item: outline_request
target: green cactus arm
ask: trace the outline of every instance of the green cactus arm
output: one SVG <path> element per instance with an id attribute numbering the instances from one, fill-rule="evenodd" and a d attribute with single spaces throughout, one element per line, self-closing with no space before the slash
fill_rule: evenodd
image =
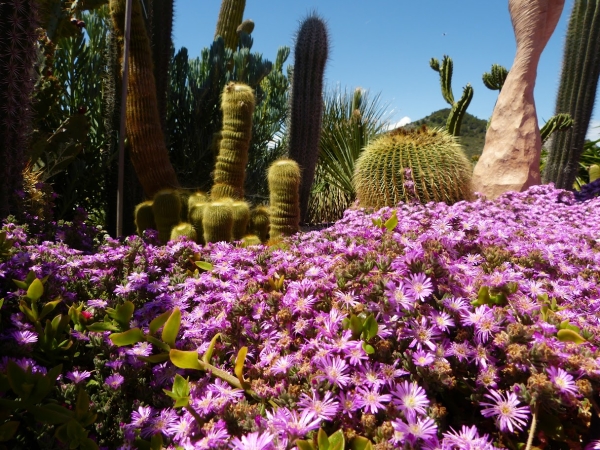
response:
<path id="1" fill-rule="evenodd" d="M 219 35 L 224 39 L 226 47 L 232 50 L 237 49 L 238 39 L 237 29 L 241 25 L 245 7 L 246 0 L 222 0 L 221 7 L 219 13 L 215 34 L 215 40 Z"/>
<path id="2" fill-rule="evenodd" d="M 549 137 L 553 133 L 557 131 L 564 131 L 572 127 L 574 122 L 570 115 L 567 113 L 563 113 L 552 116 L 544 125 L 540 130 L 541 142 L 544 143 Z"/>
<path id="3" fill-rule="evenodd" d="M 451 83 L 453 70 L 453 63 L 452 59 L 448 55 L 444 55 L 442 60 L 441 67 L 439 61 L 435 58 L 430 59 L 430 65 L 433 70 L 437 71 L 440 75 L 440 81 L 441 85 L 442 95 L 446 102 L 450 104 L 450 105 L 454 105 L 454 99 L 452 91 Z"/>
<path id="4" fill-rule="evenodd" d="M 497 64 L 493 64 L 491 68 L 490 72 L 485 72 L 482 76 L 482 80 L 484 84 L 488 89 L 501 91 L 502 88 L 508 74 L 508 70 L 504 67 Z"/>
<path id="5" fill-rule="evenodd" d="M 456 136 L 460 136 L 460 129 L 462 122 L 462 120 L 471 101 L 473 97 L 473 89 L 471 85 L 467 84 L 463 90 L 463 94 L 461 98 L 458 102 L 454 104 L 447 120 L 446 128 L 452 135 Z"/>

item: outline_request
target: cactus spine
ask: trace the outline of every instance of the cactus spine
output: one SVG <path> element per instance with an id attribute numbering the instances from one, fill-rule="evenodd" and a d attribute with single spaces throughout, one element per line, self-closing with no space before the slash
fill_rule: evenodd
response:
<path id="1" fill-rule="evenodd" d="M 270 194 L 270 237 L 271 239 L 283 236 L 291 235 L 299 231 L 300 216 L 299 195 L 299 190 L 301 178 L 300 169 L 296 161 L 289 159 L 281 159 L 274 162 L 270 167 L 268 171 L 268 182 Z"/>
<path id="2" fill-rule="evenodd" d="M 233 223 L 233 212 L 230 201 L 225 200 L 208 203 L 204 206 L 203 225 L 204 241 L 207 243 L 211 243 L 223 241 L 228 242 L 232 241 Z"/>
<path id="3" fill-rule="evenodd" d="M 178 240 L 180 237 L 185 236 L 190 240 L 196 242 L 197 240 L 197 233 L 195 229 L 192 224 L 185 222 L 181 222 L 172 228 L 170 236 L 170 240 Z"/>
<path id="4" fill-rule="evenodd" d="M 177 191 L 173 190 L 161 190 L 154 197 L 152 208 L 158 234 L 159 241 L 163 244 L 167 243 L 171 235 L 171 231 L 173 227 L 180 223 L 181 207 L 181 199 Z"/>
<path id="5" fill-rule="evenodd" d="M 238 39 L 238 35 L 237 31 L 242 22 L 246 1 L 244 0 L 222 0 L 217 23 L 214 39 L 216 40 L 218 36 L 222 37 L 225 43 L 226 47 L 234 51 L 237 49 Z"/>
<path id="6" fill-rule="evenodd" d="M 314 13 L 302 21 L 297 35 L 295 47 L 295 57 L 290 101 L 288 145 L 288 156 L 297 162 L 302 169 L 302 175 L 300 187 L 300 200 L 301 220 L 306 222 L 308 215 L 308 204 L 318 158 L 323 108 L 322 92 L 324 72 L 328 54 L 328 33 L 327 28 L 323 20 Z"/>
<path id="7" fill-rule="evenodd" d="M 463 94 L 459 101 L 455 103 L 451 84 L 453 68 L 453 64 L 452 60 L 449 56 L 444 55 L 441 66 L 439 62 L 435 57 L 430 60 L 430 67 L 440 74 L 440 79 L 442 94 L 447 103 L 452 107 L 447 121 L 446 128 L 451 135 L 455 136 L 460 136 L 460 129 L 463 117 L 473 97 L 473 87 L 468 83 L 463 89 Z"/>
<path id="8" fill-rule="evenodd" d="M 248 151 L 251 139 L 252 125 L 252 115 L 254 111 L 255 100 L 253 90 L 246 84 L 230 82 L 225 88 L 222 96 L 223 126 L 219 143 L 219 150 L 214 175 L 214 184 L 211 191 L 211 199 L 216 200 L 227 197 L 241 200 L 244 196 L 245 169 L 248 162 Z"/>
<path id="9" fill-rule="evenodd" d="M 156 229 L 156 224 L 154 219 L 153 206 L 153 201 L 146 201 L 139 204 L 135 207 L 134 216 L 135 224 L 138 235 L 143 235 L 143 232 L 148 229 Z"/>
<path id="10" fill-rule="evenodd" d="M 231 204 L 233 215 L 233 224 L 232 237 L 234 241 L 241 240 L 246 234 L 247 229 L 250 219 L 250 209 L 248 203 L 244 201 L 236 201 Z"/>
<path id="11" fill-rule="evenodd" d="M 355 165 L 354 184 L 360 206 L 378 208 L 386 206 L 392 207 L 401 202 L 418 201 L 422 203 L 433 201 L 451 204 L 458 201 L 470 199 L 472 193 L 471 180 L 472 166 L 456 138 L 444 129 L 430 129 L 423 127 L 416 130 L 405 131 L 400 129 L 393 133 L 384 135 L 374 140 L 366 147 Z"/>
<path id="12" fill-rule="evenodd" d="M 0 2 L 0 158 L 2 162 L 0 173 L 0 217 L 4 217 L 17 211 L 20 200 L 15 196 L 15 192 L 22 189 L 23 183 L 22 173 L 25 167 L 26 158 L 25 153 L 29 146 L 28 140 L 32 116 L 32 94 L 34 86 L 34 64 L 37 54 L 36 50 L 37 36 L 36 2 L 32 0 L 22 0 L 18 2 L 14 1 Z"/>
<path id="13" fill-rule="evenodd" d="M 267 241 L 269 233 L 270 219 L 270 215 L 268 207 L 264 206 L 258 206 L 251 211 L 250 218 L 250 222 L 248 228 L 249 232 L 259 237 L 259 238 L 263 243 Z"/>
<path id="14" fill-rule="evenodd" d="M 596 0 L 575 0 L 567 29 L 561 77 L 554 114 L 569 113 L 574 121 L 573 128 L 556 136 L 550 147 L 543 177 L 544 182 L 554 182 L 557 188 L 571 189 L 579 170 L 579 161 L 584 147 L 585 139 L 593 110 L 600 73 L 600 3 Z"/>
<path id="15" fill-rule="evenodd" d="M 131 159 L 140 182 L 147 197 L 152 198 L 158 191 L 168 188 L 175 188 L 179 186 L 176 174 L 170 162 L 161 125 L 158 109 L 151 51 L 139 0 L 133 0 L 131 17 L 130 64 L 126 113 L 127 133 L 131 151 Z M 124 33 L 125 0 L 110 0 L 111 13 L 116 33 L 123 41 Z"/>
<path id="16" fill-rule="evenodd" d="M 188 220 L 192 225 L 196 232 L 196 242 L 199 244 L 204 244 L 204 234 L 203 221 L 204 209 L 207 203 L 208 202 L 197 202 L 192 205 L 190 205 L 188 215 Z"/>

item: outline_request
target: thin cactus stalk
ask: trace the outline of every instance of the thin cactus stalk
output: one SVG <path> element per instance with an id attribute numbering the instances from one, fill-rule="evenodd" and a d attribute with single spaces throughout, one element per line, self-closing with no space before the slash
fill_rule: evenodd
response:
<path id="1" fill-rule="evenodd" d="M 176 174 L 170 162 L 160 121 L 153 70 L 152 55 L 141 9 L 140 0 L 133 0 L 131 16 L 131 33 L 129 63 L 129 77 L 126 113 L 127 135 L 129 141 L 131 159 L 141 184 L 147 197 L 151 198 L 162 189 L 179 187 Z M 110 8 L 116 34 L 123 40 L 124 32 L 125 0 L 110 0 Z"/>
<path id="2" fill-rule="evenodd" d="M 0 173 L 0 218 L 16 213 L 19 208 L 20 201 L 16 194 L 23 187 L 23 177 L 22 173 L 25 168 L 26 158 L 25 152 L 29 145 L 29 138 L 32 121 L 32 94 L 34 86 L 34 63 L 37 55 L 36 48 L 37 37 L 36 0 L 21 0 L 0 2 L 0 158 L 2 162 Z"/>
<path id="3" fill-rule="evenodd" d="M 596 0 L 575 0 L 568 25 L 564 49 L 561 77 L 554 114 L 569 113 L 573 120 L 573 126 L 567 131 L 556 136 L 548 150 L 548 156 L 543 177 L 544 182 L 554 182 L 557 188 L 571 189 L 579 171 L 579 161 L 584 148 L 585 139 L 593 111 L 600 74 L 600 3 Z"/>
<path id="4" fill-rule="evenodd" d="M 238 28 L 242 23 L 246 0 L 222 0 L 221 6 L 220 10 L 214 38 L 215 40 L 219 36 L 223 37 L 226 47 L 234 51 L 237 49 L 238 39 Z"/>
<path id="5" fill-rule="evenodd" d="M 301 169 L 300 200 L 301 221 L 306 222 L 308 215 L 308 207 L 310 194 L 319 154 L 319 145 L 323 108 L 323 100 L 322 96 L 324 72 L 328 56 L 328 32 L 325 22 L 314 13 L 302 21 L 296 38 L 295 55 L 290 103 L 288 146 L 288 156 L 297 162 Z"/>
<path id="6" fill-rule="evenodd" d="M 440 74 L 440 79 L 442 95 L 445 100 L 452 107 L 447 121 L 446 128 L 453 136 L 460 136 L 460 129 L 464 115 L 473 97 L 473 87 L 468 83 L 463 89 L 463 94 L 459 100 L 455 103 L 451 85 L 453 69 L 453 61 L 449 56 L 444 55 L 441 65 L 439 61 L 435 58 L 430 59 L 430 67 Z"/>

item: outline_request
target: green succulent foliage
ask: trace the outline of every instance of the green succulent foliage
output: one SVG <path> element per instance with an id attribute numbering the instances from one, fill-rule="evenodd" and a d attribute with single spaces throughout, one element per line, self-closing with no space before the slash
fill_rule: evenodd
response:
<path id="1" fill-rule="evenodd" d="M 183 185 L 205 190 L 210 188 L 211 172 L 214 168 L 218 147 L 218 134 L 222 127 L 222 114 L 220 108 L 220 96 L 226 84 L 232 81 L 245 83 L 254 90 L 256 100 L 252 123 L 252 136 L 248 153 L 249 162 L 246 171 L 246 197 L 261 196 L 268 197 L 265 179 L 265 168 L 283 152 L 280 146 L 272 144 L 281 133 L 286 114 L 288 78 L 284 73 L 283 66 L 290 53 L 289 47 L 280 47 L 274 64 L 263 58 L 261 54 L 251 52 L 252 39 L 246 32 L 241 32 L 238 47 L 234 52 L 226 47 L 222 38 L 217 38 L 210 47 L 202 50 L 200 57 L 190 58 L 186 48 L 182 48 L 174 54 L 170 70 L 170 85 L 167 118 L 168 146 L 171 160 Z"/>
<path id="2" fill-rule="evenodd" d="M 451 111 L 447 121 L 446 127 L 450 134 L 454 136 L 460 136 L 460 129 L 463 117 L 473 97 L 473 87 L 468 83 L 463 89 L 463 94 L 459 100 L 455 102 L 451 84 L 453 69 L 453 61 L 449 56 L 444 55 L 441 63 L 435 58 L 430 59 L 430 67 L 440 74 L 440 79 L 442 94 L 445 100 L 451 107 Z"/>
<path id="3" fill-rule="evenodd" d="M 570 115 L 571 114 L 562 113 L 553 116 L 548 120 L 540 130 L 541 142 L 545 143 L 552 133 L 565 131 L 569 129 L 573 126 L 574 122 Z"/>
<path id="4" fill-rule="evenodd" d="M 338 87 L 325 91 L 324 98 L 324 106 L 319 159 L 309 205 L 309 223 L 331 222 L 340 219 L 355 198 L 355 192 L 352 180 L 356 161 L 364 148 L 378 135 L 387 130 L 388 124 L 385 111 L 387 107 L 380 102 L 380 95 L 371 96 L 369 92 L 357 87 L 352 93 Z"/>
<path id="5" fill-rule="evenodd" d="M 493 64 L 491 68 L 490 72 L 486 72 L 482 75 L 482 79 L 484 84 L 488 89 L 501 91 L 504 83 L 508 75 L 508 70 L 504 67 L 497 64 Z"/>
<path id="6" fill-rule="evenodd" d="M 431 201 L 444 202 L 450 204 L 471 198 L 472 194 L 471 178 L 472 167 L 457 139 L 444 129 L 430 129 L 424 127 L 412 130 L 399 129 L 378 138 L 366 147 L 356 163 L 354 183 L 360 207 L 380 208 L 386 206 L 392 207 L 401 202 L 417 201 L 424 204 Z"/>

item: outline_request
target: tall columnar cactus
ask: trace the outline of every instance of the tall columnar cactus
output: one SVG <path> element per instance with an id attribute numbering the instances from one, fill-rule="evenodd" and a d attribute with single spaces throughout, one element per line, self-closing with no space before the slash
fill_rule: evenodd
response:
<path id="1" fill-rule="evenodd" d="M 276 238 L 291 235 L 299 231 L 300 215 L 299 198 L 299 189 L 301 177 L 299 165 L 293 159 L 279 159 L 272 164 L 268 171 L 268 182 L 270 194 L 270 238 Z"/>
<path id="2" fill-rule="evenodd" d="M 152 206 L 154 218 L 159 240 L 164 245 L 170 238 L 172 228 L 180 223 L 181 207 L 181 199 L 177 191 L 167 189 L 158 192 L 154 197 Z"/>
<path id="3" fill-rule="evenodd" d="M 473 97 L 473 87 L 468 83 L 463 89 L 463 96 L 455 103 L 451 84 L 453 68 L 453 60 L 445 54 L 440 65 L 440 61 L 435 58 L 430 59 L 430 64 L 431 68 L 440 74 L 440 78 L 442 94 L 447 103 L 452 107 L 447 122 L 446 127 L 450 134 L 454 136 L 460 136 L 460 129 L 463 117 Z"/>
<path id="4" fill-rule="evenodd" d="M 248 226 L 248 229 L 251 234 L 257 235 L 262 243 L 266 242 L 269 234 L 270 218 L 269 208 L 265 206 L 258 206 L 251 210 L 250 217 L 250 222 Z"/>
<path id="5" fill-rule="evenodd" d="M 231 82 L 224 88 L 221 105 L 223 113 L 223 125 L 214 175 L 214 184 L 211 191 L 211 199 L 216 200 L 227 197 L 241 200 L 244 196 L 245 169 L 248 162 L 248 151 L 251 139 L 252 125 L 252 117 L 254 110 L 255 100 L 253 90 L 245 84 Z"/>
<path id="6" fill-rule="evenodd" d="M 311 14 L 302 21 L 296 38 L 293 75 L 288 127 L 288 156 L 297 162 L 302 170 L 302 175 L 300 187 L 300 201 L 301 219 L 304 223 L 308 217 L 308 204 L 318 159 L 323 107 L 322 91 L 325 67 L 328 56 L 329 41 L 327 27 L 323 20 L 315 14 Z"/>
<path id="7" fill-rule="evenodd" d="M 132 5 L 130 43 L 128 92 L 126 112 L 127 136 L 129 141 L 131 158 L 140 182 L 147 197 L 151 198 L 162 189 L 179 187 L 176 174 L 170 162 L 160 122 L 153 69 L 152 55 L 139 0 L 133 0 Z M 110 8 L 116 34 L 123 40 L 124 36 L 125 0 L 110 0 Z"/>
<path id="8" fill-rule="evenodd" d="M 557 188 L 571 189 L 579 170 L 579 162 L 582 152 L 594 105 L 600 74 L 600 3 L 596 0 L 575 0 L 569 21 L 564 49 L 561 77 L 556 103 L 555 114 L 564 113 L 570 114 L 574 122 L 573 127 L 569 130 L 556 136 L 550 147 L 543 177 L 544 182 L 554 182 Z"/>
<path id="9" fill-rule="evenodd" d="M 419 129 L 407 131 L 400 129 L 375 139 L 365 148 L 355 165 L 354 184 L 360 206 L 378 208 L 386 206 L 392 207 L 401 202 L 417 201 L 423 203 L 433 201 L 451 204 L 461 200 L 470 199 L 472 195 L 471 178 L 472 166 L 456 138 L 444 129 L 429 129 L 425 126 Z"/>
<path id="10" fill-rule="evenodd" d="M 215 40 L 219 35 L 224 39 L 226 47 L 234 51 L 237 49 L 238 37 L 237 29 L 242 23 L 246 0 L 222 0 L 215 35 Z"/>
<path id="11" fill-rule="evenodd" d="M 204 242 L 208 243 L 221 242 L 219 241 L 229 242 L 232 240 L 233 226 L 233 217 L 232 202 L 225 199 L 208 203 L 204 206 L 203 223 Z"/>
<path id="12" fill-rule="evenodd" d="M 2 163 L 0 167 L 0 217 L 4 217 L 17 211 L 19 202 L 15 192 L 22 189 L 23 181 L 22 173 L 25 166 L 26 157 L 25 152 L 29 146 L 29 134 L 32 121 L 32 93 L 34 85 L 34 63 L 37 55 L 36 48 L 37 37 L 36 0 L 22 0 L 18 1 L 0 1 L 0 159 Z"/>

